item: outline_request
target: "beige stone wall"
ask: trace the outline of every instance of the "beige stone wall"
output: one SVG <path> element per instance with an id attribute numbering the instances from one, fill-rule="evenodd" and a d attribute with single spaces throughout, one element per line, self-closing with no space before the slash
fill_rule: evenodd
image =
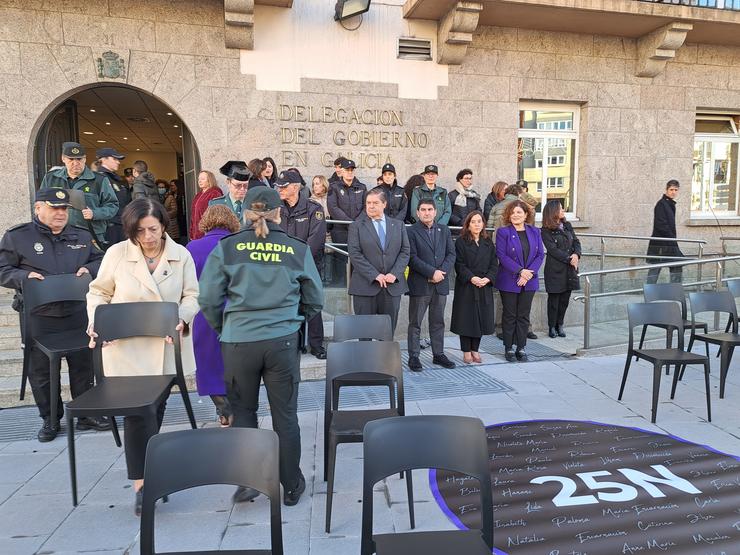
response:
<path id="1" fill-rule="evenodd" d="M 0 0 L 0 172 L 3 176 L 6 202 L 0 205 L 0 228 L 28 219 L 33 143 L 39 126 L 54 107 L 78 89 L 103 81 L 125 84 L 150 92 L 177 112 L 196 138 L 204 168 L 216 169 L 227 159 L 272 155 L 279 163 L 306 160 L 303 176 L 331 172 L 321 164 L 323 156 L 349 150 L 332 144 L 335 130 L 418 132 L 428 135 L 427 148 L 355 148 L 353 155 L 380 153 L 380 163 L 389 155 L 403 180 L 429 162 L 440 165 L 442 185 L 451 186 L 456 171 L 465 166 L 473 169 L 479 188 L 486 189 L 497 179 L 515 179 L 518 102 L 523 99 L 577 102 L 582 104 L 577 216 L 594 232 L 650 234 L 653 207 L 667 178 L 678 178 L 686 188 L 679 204 L 680 235 L 717 237 L 716 226 L 688 227 L 694 117 L 697 108 L 740 109 L 740 49 L 685 45 L 663 74 L 655 78 L 635 78 L 635 40 L 490 27 L 479 29 L 462 66 L 450 66 L 449 86 L 439 87 L 437 100 L 398 99 L 397 85 L 303 78 L 300 92 L 259 91 L 255 86 L 255 76 L 240 74 L 239 52 L 224 48 L 223 1 L 211 0 L 166 1 L 104 0 Z M 354 126 L 320 123 L 280 122 L 279 104 L 321 107 L 325 106 L 403 112 L 403 129 L 371 125 Z M 94 60 L 109 49 L 125 58 L 128 73 L 125 80 L 99 80 Z M 282 144 L 281 126 L 312 128 L 315 145 Z M 369 183 L 378 169 L 363 167 L 358 174 Z M 282 153 L 298 151 L 300 156 Z"/>

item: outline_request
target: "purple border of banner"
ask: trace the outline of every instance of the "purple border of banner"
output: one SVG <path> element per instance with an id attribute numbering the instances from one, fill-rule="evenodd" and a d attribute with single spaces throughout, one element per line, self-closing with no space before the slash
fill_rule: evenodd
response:
<path id="1" fill-rule="evenodd" d="M 683 443 L 701 447 L 717 454 L 733 458 L 740 462 L 740 456 L 728 454 L 703 444 L 695 443 L 671 434 L 661 433 L 636 427 L 593 421 L 583 421 L 563 419 L 542 419 L 540 420 L 528 420 L 510 421 L 491 424 L 485 426 L 486 430 L 493 427 L 506 425 L 539 422 L 566 422 L 583 423 L 606 426 L 614 426 L 622 428 L 657 435 L 662 435 Z M 437 503 L 443 512 L 456 527 L 462 530 L 469 530 L 451 511 L 444 500 L 436 482 L 436 469 L 429 469 L 429 484 L 433 495 Z M 492 553 L 495 555 L 507 555 L 507 553 L 494 547 Z"/>

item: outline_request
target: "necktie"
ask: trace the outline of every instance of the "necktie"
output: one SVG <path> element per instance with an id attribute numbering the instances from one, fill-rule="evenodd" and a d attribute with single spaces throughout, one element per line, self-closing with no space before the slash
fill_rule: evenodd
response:
<path id="1" fill-rule="evenodd" d="M 382 219 L 378 219 L 380 220 L 376 220 L 378 236 L 379 236 L 380 243 L 383 250 L 385 249 L 385 241 L 386 237 L 385 234 L 384 223 Z"/>
<path id="2" fill-rule="evenodd" d="M 235 212 L 237 216 L 240 220 L 241 216 L 242 210 L 242 201 L 238 200 L 234 202 L 234 206 Z"/>

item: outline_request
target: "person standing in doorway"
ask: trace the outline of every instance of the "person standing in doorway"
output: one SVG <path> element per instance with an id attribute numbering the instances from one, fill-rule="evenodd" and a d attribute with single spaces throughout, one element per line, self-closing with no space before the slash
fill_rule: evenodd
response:
<path id="1" fill-rule="evenodd" d="M 672 179 L 667 182 L 665 192 L 654 208 L 654 217 L 652 237 L 669 238 L 676 238 L 676 199 L 679 193 L 680 184 L 677 180 Z M 685 258 L 676 241 L 657 241 L 651 240 L 648 245 L 647 255 L 663 257 L 672 257 L 676 259 Z M 682 267 L 669 267 L 671 283 L 682 283 Z M 648 271 L 647 283 L 657 283 L 661 268 L 653 268 Z M 657 264 L 673 261 L 669 258 L 648 258 L 647 263 L 652 264 Z"/>
<path id="2" fill-rule="evenodd" d="M 226 180 L 228 188 L 228 193 L 219 197 L 209 201 L 208 206 L 223 204 L 230 208 L 235 214 L 240 222 L 242 221 L 243 202 L 249 186 L 249 182 L 252 176 L 245 162 L 241 161 L 229 161 L 219 169 L 221 174 L 226 176 Z"/>
<path id="3" fill-rule="evenodd" d="M 142 160 L 136 160 L 133 165 L 133 172 L 134 178 L 132 194 L 132 201 L 141 198 L 146 198 L 161 203 L 161 198 L 159 194 L 158 187 L 154 175 L 148 171 L 148 164 Z"/>
<path id="4" fill-rule="evenodd" d="M 114 244 L 126 239 L 121 222 L 121 214 L 124 209 L 131 199 L 130 192 L 125 180 L 117 173 L 121 163 L 121 161 L 126 157 L 113 148 L 104 148 L 96 150 L 96 156 L 99 162 L 99 166 L 98 173 L 108 178 L 111 185 L 117 198 L 118 204 L 118 210 L 115 216 L 109 222 L 105 237 L 108 244 Z"/>
<path id="5" fill-rule="evenodd" d="M 193 199 L 191 206 L 191 218 L 189 234 L 191 240 L 201 239 L 204 235 L 199 226 L 200 221 L 208 207 L 209 202 L 224 195 L 218 186 L 214 174 L 207 170 L 201 170 L 199 174 L 197 183 L 199 190 Z"/>

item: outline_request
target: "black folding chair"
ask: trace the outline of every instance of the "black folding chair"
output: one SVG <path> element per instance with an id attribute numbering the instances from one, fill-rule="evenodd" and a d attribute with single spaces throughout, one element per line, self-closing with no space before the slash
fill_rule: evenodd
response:
<path id="1" fill-rule="evenodd" d="M 239 428 L 220 429 L 211 428 L 164 433 L 153 437 L 147 446 L 140 534 L 141 555 L 155 555 L 163 552 L 155 552 L 155 505 L 157 500 L 177 492 L 205 485 L 224 484 L 254 488 L 267 496 L 270 501 L 271 550 L 237 550 L 206 552 L 210 554 L 245 555 L 283 555 L 283 549 L 279 471 L 279 441 L 276 433 L 270 430 Z M 190 551 L 171 555 L 200 554 L 205 553 Z"/>
<path id="2" fill-rule="evenodd" d="M 707 355 L 709 357 L 709 343 L 719 345 L 720 363 L 720 399 L 724 398 L 725 384 L 730 363 L 736 346 L 740 345 L 740 336 L 738 332 L 738 316 L 733 294 L 728 290 L 720 290 L 722 291 L 690 293 L 689 297 L 692 313 L 692 320 L 697 315 L 704 312 L 728 313 L 731 332 L 717 332 L 701 334 L 697 334 L 692 330 L 689 343 L 689 351 L 693 346 L 694 341 L 704 341 Z M 682 378 L 683 372 L 683 367 L 678 378 Z"/>
<path id="3" fill-rule="evenodd" d="M 625 386 L 630 365 L 633 357 L 651 362 L 653 366 L 652 411 L 651 422 L 655 424 L 661 377 L 661 368 L 665 365 L 704 365 L 707 407 L 707 419 L 711 422 L 711 407 L 709 377 L 709 357 L 684 351 L 684 330 L 680 307 L 674 302 L 661 302 L 659 303 L 634 303 L 628 305 L 629 333 L 629 347 L 618 399 L 621 400 Z M 647 325 L 657 326 L 667 329 L 669 333 L 677 332 L 678 340 L 678 348 L 653 349 L 634 349 L 634 327 Z M 674 396 L 680 372 L 674 372 L 671 394 L 671 400 Z M 692 305 L 692 318 L 695 314 Z"/>
<path id="4" fill-rule="evenodd" d="M 735 298 L 740 297 L 740 278 L 734 278 L 736 279 L 731 279 L 726 282 L 727 287 L 733 296 Z M 728 317 L 728 321 L 725 328 L 725 333 L 729 333 L 731 328 L 732 322 Z M 720 356 L 720 352 L 718 351 L 716 356 L 719 357 Z M 709 331 L 705 329 L 705 334 Z"/>
<path id="5" fill-rule="evenodd" d="M 353 340 L 366 340 L 393 341 L 393 336 L 390 316 L 386 314 L 381 315 L 336 315 L 334 322 L 333 342 L 341 342 Z"/>
<path id="6" fill-rule="evenodd" d="M 706 322 L 696 322 L 687 319 L 687 310 L 686 295 L 683 286 L 677 283 L 663 283 L 659 284 L 644 284 L 643 289 L 644 300 L 646 303 L 664 301 L 672 301 L 680 303 L 683 322 L 684 330 L 691 330 L 695 327 L 703 329 L 706 334 L 708 330 Z M 643 326 L 639 346 L 642 350 L 647 329 L 648 326 Z M 672 344 L 672 332 L 667 332 L 667 347 L 670 348 Z"/>
<path id="7" fill-rule="evenodd" d="M 357 443 L 363 441 L 363 430 L 366 423 L 378 419 L 405 415 L 404 391 L 400 349 L 398 342 L 384 341 L 363 342 L 330 343 L 328 347 L 324 415 L 324 478 L 327 483 L 326 532 L 330 532 L 335 467 L 337 446 L 342 443 Z M 390 408 L 362 410 L 340 410 L 340 388 L 350 386 L 372 386 L 385 385 L 389 383 L 389 400 Z M 409 501 L 411 527 L 414 528 L 413 496 L 411 472 L 407 472 L 406 478 Z"/>
<path id="8" fill-rule="evenodd" d="M 93 354 L 93 362 L 97 385 L 66 405 L 68 447 L 73 504 L 77 505 L 77 486 L 73 418 L 78 417 L 110 416 L 116 446 L 121 447 L 115 416 L 147 415 L 156 418 L 157 409 L 167 398 L 173 385 L 179 386 L 192 429 L 197 427 L 187 391 L 182 367 L 180 337 L 175 328 L 179 321 L 178 304 L 169 302 L 137 302 L 100 305 L 96 308 L 94 328 L 98 336 Z M 165 337 L 172 336 L 174 347 L 176 375 L 160 375 L 161 368 L 152 368 L 152 375 L 138 376 L 116 376 L 106 377 L 102 361 L 102 342 L 137 337 Z"/>
<path id="9" fill-rule="evenodd" d="M 61 359 L 68 354 L 88 350 L 89 338 L 86 333 L 86 327 L 54 333 L 37 333 L 34 323 L 34 311 L 43 305 L 59 302 L 85 302 L 91 278 L 87 273 L 79 277 L 74 274 L 49 275 L 43 280 L 25 279 L 22 286 L 23 300 L 23 337 L 24 344 L 20 399 L 24 400 L 32 349 L 36 347 L 48 357 L 50 378 L 50 420 L 54 425 L 57 421 Z"/>
<path id="10" fill-rule="evenodd" d="M 493 503 L 486 432 L 480 420 L 468 417 L 427 415 L 385 419 L 371 422 L 365 426 L 363 485 L 361 555 L 403 555 L 416 554 L 433 555 L 441 554 L 490 555 L 493 548 Z M 378 481 L 392 474 L 419 468 L 433 468 L 459 472 L 478 480 L 480 488 L 481 513 L 481 529 L 458 531 L 430 531 L 373 535 L 373 488 Z"/>

